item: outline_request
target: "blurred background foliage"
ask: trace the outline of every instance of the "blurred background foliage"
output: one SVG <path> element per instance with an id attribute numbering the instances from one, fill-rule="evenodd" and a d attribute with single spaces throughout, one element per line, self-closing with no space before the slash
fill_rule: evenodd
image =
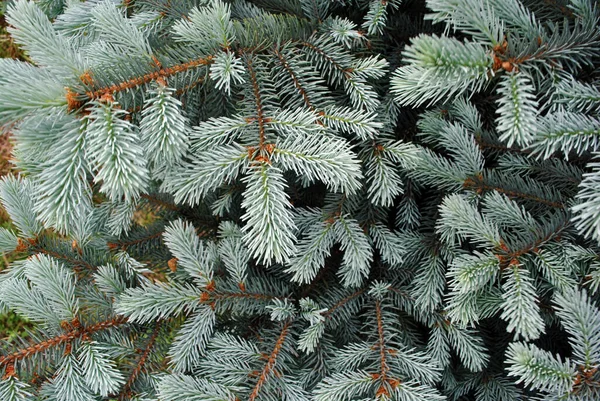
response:
<path id="1" fill-rule="evenodd" d="M 11 57 L 9 58 L 27 59 L 23 53 L 14 43 L 8 34 L 6 29 L 7 25 L 4 15 L 3 11 L 4 5 L 0 5 L 0 58 L 4 58 Z"/>

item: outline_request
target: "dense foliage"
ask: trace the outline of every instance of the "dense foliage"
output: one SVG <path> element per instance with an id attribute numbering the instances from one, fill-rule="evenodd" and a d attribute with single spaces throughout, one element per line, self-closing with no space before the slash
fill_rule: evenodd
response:
<path id="1" fill-rule="evenodd" d="M 7 7 L 8 30 L 31 62 L 0 59 L 0 124 L 13 131 L 18 176 L 1 180 L 0 197 L 17 229 L 0 229 L 0 251 L 29 254 L 0 275 L 0 308 L 24 316 L 34 324 L 28 339 L 5 344 L 0 359 L 0 400 L 92 401 L 113 399 L 158 401 L 245 400 L 593 400 L 600 399 L 600 315 L 598 307 L 600 280 L 600 165 L 596 158 L 600 145 L 600 8 L 594 1 L 376 0 L 14 0 Z M 134 218 L 140 210 L 153 216 L 147 225 Z"/>

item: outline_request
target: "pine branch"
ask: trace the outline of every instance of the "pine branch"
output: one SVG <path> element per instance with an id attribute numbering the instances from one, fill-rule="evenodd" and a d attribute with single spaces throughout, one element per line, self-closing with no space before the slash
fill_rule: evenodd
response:
<path id="1" fill-rule="evenodd" d="M 255 70 L 253 64 L 252 55 L 247 56 L 247 66 L 250 77 L 252 87 L 252 91 L 254 95 L 256 107 L 257 115 L 257 119 L 259 131 L 259 151 L 261 156 L 264 151 L 265 145 L 265 120 L 263 108 L 263 103 L 261 97 L 260 90 Z"/>
<path id="2" fill-rule="evenodd" d="M 313 51 L 319 55 L 319 56 L 324 58 L 329 64 L 343 76 L 346 78 L 350 78 L 350 70 L 344 67 L 337 61 L 329 55 L 327 51 L 323 49 L 316 45 L 309 42 L 303 41 L 299 44 Z"/>
<path id="3" fill-rule="evenodd" d="M 261 164 L 255 167 L 251 175 L 247 175 L 244 180 L 247 184 L 242 205 L 246 212 L 241 219 L 247 222 L 243 229 L 244 233 L 243 240 L 254 256 L 260 261 L 268 265 L 274 261 L 278 263 L 287 262 L 295 252 L 295 237 L 293 232 L 295 228 L 288 195 L 284 190 L 286 183 L 279 169 L 271 166 L 265 162 L 261 162 Z"/>
<path id="4" fill-rule="evenodd" d="M 127 381 L 123 387 L 118 397 L 119 400 L 122 401 L 131 396 L 131 387 L 135 382 L 142 371 L 151 352 L 159 333 L 162 324 L 162 320 L 158 320 L 155 324 L 154 329 L 136 365 L 132 371 Z"/>
<path id="5" fill-rule="evenodd" d="M 108 242 L 107 245 L 110 249 L 118 249 L 125 250 L 129 247 L 137 245 L 142 243 L 151 241 L 157 238 L 162 238 L 164 231 L 158 231 L 158 232 L 146 235 L 146 236 L 134 240 L 124 241 Z"/>
<path id="6" fill-rule="evenodd" d="M 66 254 L 44 248 L 37 245 L 34 240 L 30 247 L 31 252 L 40 253 L 50 256 L 57 259 L 62 260 L 74 265 L 76 267 L 84 267 L 88 271 L 94 271 L 98 268 L 90 264 L 84 260 L 79 258 L 74 258 Z"/>
<path id="7" fill-rule="evenodd" d="M 119 326 L 127 323 L 127 318 L 120 316 L 118 316 L 111 319 L 104 321 L 85 327 L 79 324 L 74 324 L 75 328 L 65 333 L 41 342 L 0 358 L 0 366 L 7 366 L 14 363 L 16 361 L 24 359 L 30 356 L 44 351 L 50 348 L 58 346 L 62 344 L 68 344 L 75 340 L 88 336 L 96 332 Z"/>
<path id="8" fill-rule="evenodd" d="M 561 232 L 567 228 L 570 224 L 570 221 L 567 216 L 566 218 L 558 223 L 552 230 L 548 230 L 545 235 L 542 236 L 518 249 L 509 249 L 501 239 L 501 247 L 496 255 L 496 257 L 501 261 L 501 268 L 506 268 L 511 261 L 517 260 L 524 255 L 530 252 L 537 252 L 538 248 L 552 239 L 560 236 Z"/>
<path id="9" fill-rule="evenodd" d="M 502 134 L 499 139 L 507 142 L 509 147 L 514 143 L 524 146 L 530 143 L 535 134 L 538 103 L 535 98 L 534 90 L 535 89 L 531 83 L 531 77 L 527 74 L 522 72 L 517 74 L 506 74 L 500 84 L 500 87 L 498 91 L 501 96 L 498 101 L 497 119 L 496 120 L 497 128 Z"/>
<path id="10" fill-rule="evenodd" d="M 554 208 L 563 209 L 565 208 L 565 204 L 558 202 L 542 198 L 528 193 L 511 190 L 496 186 L 486 184 L 484 178 L 481 176 L 476 176 L 472 177 L 468 177 L 464 182 L 462 186 L 466 189 L 474 189 L 479 195 L 484 191 L 495 191 L 506 195 L 510 198 L 514 198 L 534 201 Z"/>
<path id="11" fill-rule="evenodd" d="M 387 394 L 388 392 L 384 384 L 388 382 L 387 374 L 389 369 L 386 358 L 388 351 L 385 344 L 384 330 L 381 309 L 381 304 L 378 299 L 375 303 L 376 314 L 377 324 L 378 340 L 378 344 L 380 356 L 380 375 L 381 385 L 377 391 L 377 395 L 383 394 Z"/>
<path id="12" fill-rule="evenodd" d="M 488 142 L 479 136 L 476 136 L 475 139 L 477 143 L 482 150 L 488 148 L 486 149 L 491 149 L 504 152 L 512 152 L 526 154 L 530 154 L 533 152 L 527 149 L 523 149 L 516 147 L 514 147 Z"/>
<path id="13" fill-rule="evenodd" d="M 0 59 L 0 124 L 9 124 L 16 143 L 13 156 L 21 177 L 0 179 L 0 197 L 15 226 L 0 229 L 0 251 L 33 254 L 28 260 L 12 262 L 0 275 L 0 316 L 10 310 L 42 326 L 32 342 L 6 346 L 0 357 L 0 400 L 25 401 L 34 398 L 71 401 L 159 399 L 163 401 L 355 400 L 410 401 L 599 398 L 600 353 L 597 306 L 600 266 L 596 241 L 600 236 L 599 167 L 591 160 L 600 148 L 596 54 L 600 48 L 600 9 L 594 0 L 563 0 L 565 19 L 557 8 L 531 0 L 429 0 L 400 5 L 403 0 L 181 0 L 13 1 L 4 8 L 16 41 L 27 50 L 32 62 Z M 153 209 L 155 225 L 129 233 L 138 207 Z M 534 339 L 563 338 L 551 353 L 515 339 Z M 587 286 L 587 295 L 576 296 L 570 289 Z M 165 271 L 160 280 L 145 265 Z M 420 105 L 441 105 L 427 112 Z"/>
<path id="14" fill-rule="evenodd" d="M 278 58 L 281 64 L 288 73 L 292 80 L 298 92 L 302 97 L 305 104 L 309 109 L 314 111 L 315 109 L 311 102 L 306 89 L 302 85 L 298 77 L 289 65 L 287 61 L 281 53 L 276 47 L 273 51 Z"/>
<path id="15" fill-rule="evenodd" d="M 190 84 L 187 85 L 179 89 L 178 89 L 174 92 L 175 96 L 180 96 L 184 94 L 189 92 L 198 86 L 204 83 L 205 79 L 205 77 L 201 77 L 196 80 Z"/>
<path id="16" fill-rule="evenodd" d="M 86 92 L 85 94 L 89 100 L 99 99 L 104 96 L 127 90 L 132 89 L 159 79 L 164 79 L 169 77 L 186 71 L 201 66 L 210 65 L 213 60 L 213 56 L 209 56 L 203 57 L 166 68 L 161 68 L 160 70 L 146 74 L 142 76 L 129 79 L 129 80 L 91 91 Z"/>
<path id="17" fill-rule="evenodd" d="M 363 294 L 366 290 L 365 287 L 354 292 L 348 296 L 342 299 L 323 313 L 324 317 L 328 318 L 337 310 L 342 307 L 350 301 L 359 296 Z"/>
<path id="18" fill-rule="evenodd" d="M 287 320 L 284 324 L 282 330 L 268 359 L 267 362 L 259 376 L 258 380 L 251 393 L 249 397 L 248 401 L 255 401 L 259 394 L 262 387 L 265 383 L 270 375 L 274 370 L 277 360 L 279 354 L 289 332 L 291 321 Z"/>
<path id="19" fill-rule="evenodd" d="M 278 300 L 282 300 L 285 298 L 259 293 L 253 293 L 244 291 L 239 293 L 235 292 L 213 292 L 211 289 L 202 293 L 199 299 L 204 303 L 211 305 L 216 301 L 220 301 L 237 300 L 244 299 L 266 301 Z"/>

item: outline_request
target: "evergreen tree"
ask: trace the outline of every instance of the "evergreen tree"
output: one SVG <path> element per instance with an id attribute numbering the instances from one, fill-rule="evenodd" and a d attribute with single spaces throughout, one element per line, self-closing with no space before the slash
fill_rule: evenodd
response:
<path id="1" fill-rule="evenodd" d="M 600 7 L 592 0 L 537 1 L 529 0 L 132 0 L 13 0 L 6 7 L 11 34 L 32 62 L 0 59 L 0 124 L 11 130 L 16 141 L 13 157 L 20 174 L 0 181 L 0 198 L 17 230 L 0 228 L 0 250 L 28 255 L 0 274 L 0 311 L 12 310 L 35 323 L 28 340 L 4 344 L 0 356 L 0 400 L 68 401 L 344 400 L 600 400 L 600 212 L 600 67 Z M 140 225 L 137 211 L 150 212 L 153 222 Z"/>

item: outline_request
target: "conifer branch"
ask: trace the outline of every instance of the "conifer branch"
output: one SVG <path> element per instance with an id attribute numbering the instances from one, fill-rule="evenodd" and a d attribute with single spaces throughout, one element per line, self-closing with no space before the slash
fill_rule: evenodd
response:
<path id="1" fill-rule="evenodd" d="M 265 294 L 245 292 L 245 291 L 239 293 L 235 292 L 218 292 L 220 293 L 210 291 L 210 284 L 208 288 L 207 286 L 207 291 L 203 292 L 200 299 L 204 303 L 212 304 L 212 302 L 219 301 L 237 299 L 249 299 L 265 301 L 271 301 L 277 299 L 284 299 L 281 297 L 273 296 Z"/>
<path id="2" fill-rule="evenodd" d="M 388 286 L 388 290 L 397 294 L 401 297 L 405 298 L 412 301 L 413 300 L 414 300 L 413 296 L 408 292 L 390 286 L 389 288 Z"/>
<path id="3" fill-rule="evenodd" d="M 274 370 L 277 360 L 278 356 L 289 332 L 289 327 L 292 322 L 288 320 L 285 322 L 281 332 L 270 355 L 266 364 L 262 371 L 254 388 L 249 397 L 249 401 L 255 401 L 258 396 L 261 389 L 270 374 Z"/>
<path id="4" fill-rule="evenodd" d="M 134 88 L 162 78 L 163 79 L 188 70 L 197 67 L 211 64 L 213 60 L 213 56 L 209 56 L 203 57 L 170 67 L 166 68 L 161 68 L 160 70 L 146 74 L 140 77 L 132 78 L 126 81 L 85 93 L 87 97 L 91 100 L 102 98 L 101 97 Z"/>
<path id="5" fill-rule="evenodd" d="M 324 317 L 329 317 L 338 309 L 342 307 L 350 301 L 355 298 L 363 294 L 366 290 L 363 288 L 356 291 L 350 295 L 342 299 L 326 311 L 323 314 Z"/>
<path id="6" fill-rule="evenodd" d="M 256 72 L 253 67 L 252 59 L 252 55 L 249 55 L 247 59 L 247 65 L 252 87 L 252 90 L 255 98 L 257 113 L 257 119 L 259 130 L 259 150 L 261 154 L 264 149 L 265 145 L 265 119 L 263 109 L 263 105 L 261 97 L 259 85 L 257 79 Z"/>
<path id="7" fill-rule="evenodd" d="M 553 230 L 549 231 L 546 235 L 520 248 L 515 250 L 510 250 L 501 239 L 501 249 L 499 253 L 496 253 L 496 257 L 500 260 L 501 268 L 505 268 L 509 266 L 510 263 L 516 263 L 520 257 L 530 252 L 537 252 L 539 247 L 554 238 L 558 237 L 563 230 L 567 228 L 570 223 L 569 219 L 565 220 Z"/>
<path id="8" fill-rule="evenodd" d="M 387 373 L 389 369 L 387 362 L 387 348 L 386 350 L 384 331 L 382 315 L 381 310 L 381 304 L 378 299 L 375 304 L 377 324 L 378 338 L 378 344 L 380 356 L 380 373 L 381 385 L 377 392 L 378 394 L 381 392 L 387 392 L 383 384 L 387 382 Z"/>
<path id="9" fill-rule="evenodd" d="M 549 200 L 530 194 L 523 192 L 513 190 L 509 190 L 501 187 L 489 185 L 484 182 L 483 178 L 479 176 L 469 177 L 463 182 L 463 187 L 467 189 L 473 189 L 479 194 L 485 191 L 496 191 L 509 197 L 510 198 L 515 198 L 533 201 L 547 205 L 556 208 L 565 208 L 564 203 Z"/>
<path id="10" fill-rule="evenodd" d="M 293 82 L 295 87 L 302 97 L 306 106 L 311 110 L 315 110 L 315 109 L 311 102 L 306 89 L 302 85 L 296 73 L 292 70 L 287 61 L 281 53 L 275 47 L 274 52 L 278 58 L 281 64 L 290 76 Z"/>
<path id="11" fill-rule="evenodd" d="M 329 55 L 324 50 L 313 44 L 308 42 L 300 42 L 301 45 L 310 49 L 317 53 L 324 58 L 336 69 L 341 72 L 344 76 L 349 77 L 350 71 L 341 65 L 333 58 Z"/>
<path id="12" fill-rule="evenodd" d="M 528 150 L 515 147 L 511 147 L 500 144 L 496 144 L 487 142 L 480 137 L 476 135 L 475 140 L 479 146 L 482 150 L 486 148 L 505 152 L 508 151 L 516 153 L 529 154 L 532 152 Z"/>
<path id="13" fill-rule="evenodd" d="M 151 241 L 157 238 L 162 238 L 164 231 L 160 231 L 155 233 L 144 236 L 144 237 L 133 240 L 126 241 L 108 242 L 107 246 L 111 249 L 120 249 L 125 250 L 130 247 L 142 243 Z"/>
<path id="14" fill-rule="evenodd" d="M 445 399 L 600 399 L 600 323 L 596 301 L 600 284 L 600 262 L 595 241 L 600 237 L 600 171 L 594 160 L 600 150 L 598 110 L 600 95 L 593 74 L 600 45 L 600 10 L 596 0 L 504 0 L 431 0 L 399 7 L 401 0 L 332 1 L 328 0 L 209 1 L 135 0 L 58 1 L 11 0 L 5 8 L 10 32 L 32 61 L 0 59 L 0 121 L 15 139 L 14 160 L 21 177 L 0 179 L 0 200 L 14 224 L 0 229 L 0 251 L 30 258 L 12 264 L 0 273 L 0 315 L 10 310 L 51 331 L 0 352 L 0 400 L 23 401 L 38 398 L 66 401 L 157 399 L 164 401 L 217 400 L 360 400 L 441 401 Z M 154 212 L 152 226 L 129 233 L 138 205 Z M 566 339 L 570 345 L 543 350 L 530 343 L 541 335 Z M 158 280 L 127 252 L 134 250 L 148 264 L 163 266 L 169 280 Z M 504 334 L 478 330 L 482 319 L 503 328 Z M 174 334 L 169 318 L 184 319 Z M 248 323 L 259 339 L 246 337 Z M 590 295 L 574 296 L 584 286 Z M 447 25 L 432 31 L 430 23 Z M 419 105 L 437 106 L 425 112 Z"/>
<path id="15" fill-rule="evenodd" d="M 204 83 L 205 78 L 204 77 L 200 77 L 200 78 L 188 85 L 176 90 L 174 93 L 175 96 L 179 96 L 188 92 L 195 88 L 203 83 Z"/>
<path id="16" fill-rule="evenodd" d="M 125 398 L 131 396 L 131 388 L 137 379 L 145 365 L 148 358 L 158 336 L 161 327 L 162 321 L 158 320 L 155 325 L 154 329 L 136 365 L 132 371 L 127 381 L 121 391 L 118 397 L 120 401 L 127 399 Z"/>
<path id="17" fill-rule="evenodd" d="M 41 253 L 52 257 L 56 259 L 63 260 L 69 263 L 74 265 L 76 267 L 83 267 L 89 271 L 93 271 L 97 269 L 97 267 L 92 265 L 84 260 L 78 258 L 74 258 L 68 255 L 55 251 L 50 250 L 37 245 L 34 245 L 30 248 L 32 252 Z"/>
<path id="18" fill-rule="evenodd" d="M 14 363 L 15 361 L 24 359 L 30 356 L 44 351 L 50 348 L 58 346 L 62 344 L 68 344 L 77 339 L 85 337 L 97 332 L 121 325 L 127 323 L 127 318 L 120 316 L 118 316 L 111 319 L 104 321 L 85 327 L 84 327 L 79 324 L 73 324 L 74 328 L 66 333 L 57 336 L 41 342 L 37 343 L 13 353 L 0 358 L 0 366 L 7 366 Z"/>

